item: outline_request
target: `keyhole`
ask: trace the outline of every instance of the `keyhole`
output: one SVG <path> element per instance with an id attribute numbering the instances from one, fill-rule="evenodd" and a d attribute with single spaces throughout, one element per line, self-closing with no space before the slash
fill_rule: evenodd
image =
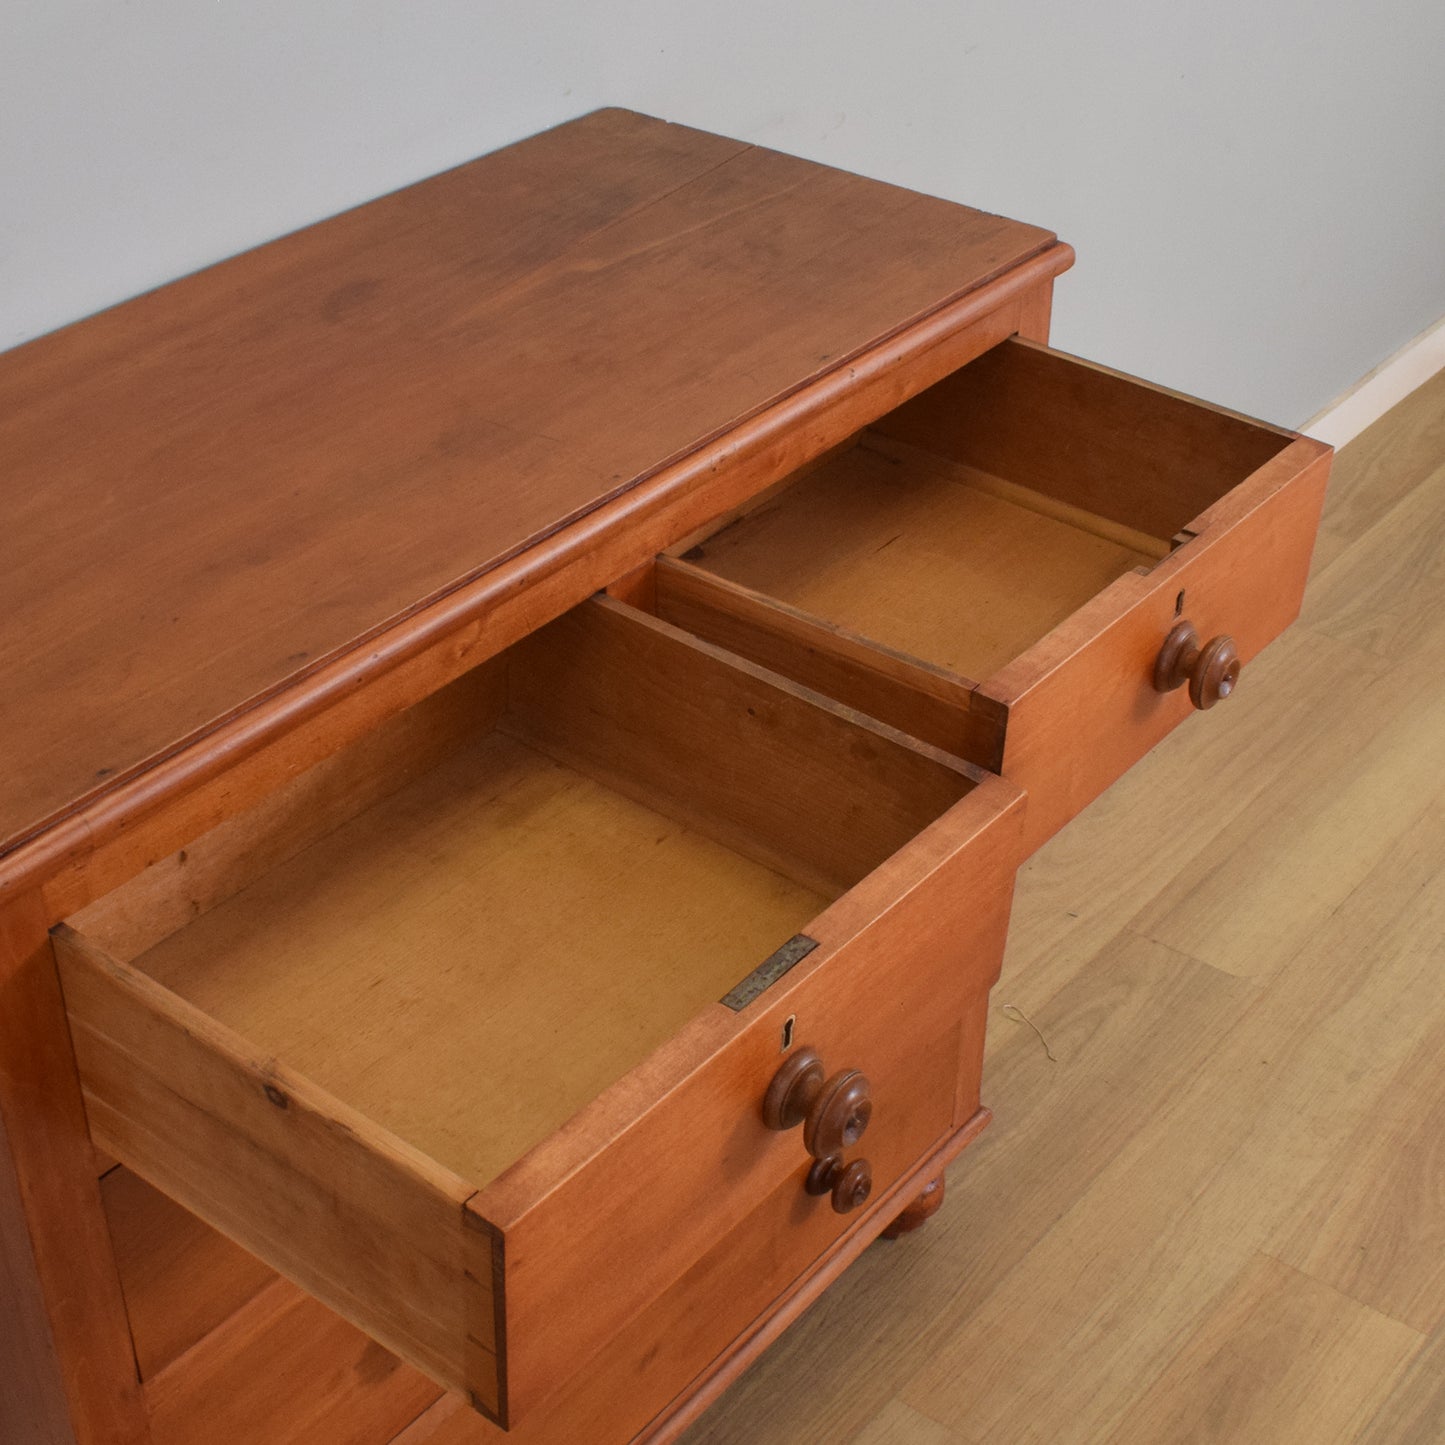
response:
<path id="1" fill-rule="evenodd" d="M 792 1045 L 796 1020 L 796 1016 L 790 1014 L 784 1022 L 781 1037 L 781 1051 L 786 1052 Z"/>

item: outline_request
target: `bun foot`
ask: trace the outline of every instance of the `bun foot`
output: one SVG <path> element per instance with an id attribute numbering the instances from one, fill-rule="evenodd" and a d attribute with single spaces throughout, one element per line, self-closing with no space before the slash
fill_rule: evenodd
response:
<path id="1" fill-rule="evenodd" d="M 940 1176 L 927 1183 L 921 1191 L 882 1232 L 880 1238 L 892 1240 L 921 1227 L 941 1208 L 945 1197 L 945 1180 Z"/>

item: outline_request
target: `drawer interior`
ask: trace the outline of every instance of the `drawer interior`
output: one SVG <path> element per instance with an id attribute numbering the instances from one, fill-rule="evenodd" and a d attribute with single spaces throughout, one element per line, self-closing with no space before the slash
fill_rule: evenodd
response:
<path id="1" fill-rule="evenodd" d="M 1079 508 L 1054 505 L 1028 488 L 875 431 L 867 431 L 789 488 L 688 551 L 685 560 L 718 577 L 830 621 L 895 650 L 923 658 L 966 678 L 985 679 L 1025 651 L 1119 576 L 1138 566 L 1149 566 L 1169 551 L 1168 541 L 1123 527 Z"/>
<path id="2" fill-rule="evenodd" d="M 1148 570 L 1188 536 L 1193 521 L 1292 442 L 1289 434 L 1015 339 L 996 347 L 759 499 L 755 506 L 659 560 L 656 591 L 658 613 L 694 627 L 706 611 L 742 612 L 761 598 L 976 685 L 1002 671 L 1117 579 L 1135 570 Z"/>
<path id="3" fill-rule="evenodd" d="M 819 892 L 604 784 L 496 727 L 423 776 L 133 960 L 146 974 L 454 1171 L 487 1183 L 803 926 L 827 901 Z"/>
<path id="4" fill-rule="evenodd" d="M 614 602 L 597 600 L 549 627 L 240 818 L 229 821 L 70 921 L 90 941 L 476 1187 L 484 1186 L 766 960 L 822 911 L 974 785 L 958 766 L 737 664 Z"/>

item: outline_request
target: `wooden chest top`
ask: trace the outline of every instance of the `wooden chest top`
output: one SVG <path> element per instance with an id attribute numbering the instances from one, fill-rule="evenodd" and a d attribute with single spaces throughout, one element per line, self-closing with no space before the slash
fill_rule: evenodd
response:
<path id="1" fill-rule="evenodd" d="M 601 111 L 276 241 L 0 356 L 0 648 L 6 685 L 0 695 L 0 852 L 423 607 L 897 332 L 1051 245 L 1051 233 L 790 157 L 623 111 Z"/>

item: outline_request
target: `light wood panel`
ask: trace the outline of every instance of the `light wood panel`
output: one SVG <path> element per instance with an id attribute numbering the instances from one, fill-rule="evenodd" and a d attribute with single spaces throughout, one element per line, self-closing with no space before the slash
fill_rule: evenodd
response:
<path id="1" fill-rule="evenodd" d="M 1270 1246 L 1277 1258 L 1427 1335 L 1445 1324 L 1445 1082 L 1440 1065 L 1445 1056 L 1445 1020 L 1438 1020 L 1400 1065 L 1375 1110 L 1317 1179 Z"/>
<path id="2" fill-rule="evenodd" d="M 1416 1357 L 1383 1404 L 1353 1445 L 1436 1445 L 1440 1437 L 1441 1421 L 1445 1419 L 1445 1332 L 1436 1331 L 1425 1348 Z"/>
<path id="3" fill-rule="evenodd" d="M 869 1255 L 685 1438 L 689 1445 L 784 1445 L 803 1438 L 859 1439 L 919 1418 L 970 1445 L 1081 1441 L 1260 1440 L 1272 1445 L 1435 1445 L 1445 1421 L 1445 1348 L 1437 1267 L 1445 957 L 1445 787 L 1437 753 L 1445 629 L 1424 605 L 1437 584 L 1430 542 L 1445 510 L 1445 383 L 1388 416 L 1338 459 L 1306 620 L 1254 663 L 1231 706 L 1172 735 L 1023 868 L 1004 975 L 995 991 L 984 1093 L 999 1122 L 951 1173 L 947 1207 L 918 1237 Z M 1029 1026 L 1000 1011 L 1013 1001 L 1044 1031 L 1056 1063 Z"/>
<path id="4" fill-rule="evenodd" d="M 913 450 L 903 456 L 872 448 L 865 442 L 812 471 L 791 488 L 694 548 L 685 559 L 716 574 L 966 678 L 988 679 L 1125 572 L 1158 559 L 1158 546 L 1150 553 L 1035 507 L 993 485 L 980 486 L 970 468 Z"/>
<path id="5" fill-rule="evenodd" d="M 897 1399 L 892 1399 L 853 1439 L 855 1445 L 967 1445 L 963 1438 L 921 1414 Z"/>
<path id="6" fill-rule="evenodd" d="M 1441 372 L 1395 406 L 1380 422 L 1368 428 L 1348 445 L 1349 467 L 1347 484 L 1334 489 L 1321 529 L 1319 572 L 1394 511 L 1397 504 L 1420 493 L 1419 489 L 1445 460 L 1445 372 Z"/>
<path id="7" fill-rule="evenodd" d="M 438 1386 L 287 1281 L 277 1280 L 146 1385 L 154 1445 L 195 1445 L 206 1437 L 234 1445 L 371 1445 L 397 1433 L 438 1398 Z"/>
<path id="8" fill-rule="evenodd" d="M 1014 1419 L 1027 1418 L 1042 1435 L 1063 1441 L 1088 1441 L 1104 1435 L 1171 1359 L 1202 1300 L 1222 1290 L 1297 1205 L 1303 1185 L 1336 1158 L 1342 1141 L 1377 1107 L 1390 1078 L 1378 1061 L 1417 1040 L 1438 997 L 1438 966 L 1403 944 L 1412 936 L 1434 936 L 1445 916 L 1445 898 L 1431 899 L 1420 884 L 1445 866 L 1444 815 L 1402 837 L 1392 860 L 1342 908 L 1322 918 L 1197 1075 L 1182 1082 L 1058 1224 L 1029 1252 L 1007 1284 L 983 1304 L 901 1392 L 909 1403 L 949 1425 L 966 1418 L 974 1432 L 1003 1432 Z M 1049 1359 L 1048 1372 L 1020 1369 L 1019 1361 Z"/>
<path id="9" fill-rule="evenodd" d="M 486 1184 L 727 991 L 824 909 L 824 898 L 501 734 L 492 734 L 138 958 L 143 972 L 476 1186 Z"/>
<path id="10" fill-rule="evenodd" d="M 1275 1445 L 1287 1435 L 1320 1442 L 1353 1440 L 1388 1394 L 1420 1347 L 1415 1331 L 1262 1254 L 1255 1256 L 1213 1304 L 1163 1374 L 1108 1435 L 1109 1445 L 1206 1445 Z"/>
<path id="11" fill-rule="evenodd" d="M 106 1149 L 179 1202 L 431 1372 L 496 1409 L 500 1399 L 492 1239 L 483 1231 L 463 1228 L 463 1204 L 475 1188 L 170 992 L 62 925 L 53 933 L 92 1134 Z"/>
<path id="12" fill-rule="evenodd" d="M 1135 927 L 1152 937 L 1233 973 L 1254 977 L 1272 972 L 1296 949 L 1299 937 L 1322 911 L 1342 904 L 1381 860 L 1389 857 L 1404 827 L 1428 808 L 1445 773 L 1445 730 L 1439 723 L 1445 704 L 1445 678 L 1424 678 L 1412 685 L 1412 706 L 1401 712 L 1388 712 L 1383 705 L 1393 689 L 1386 687 L 1378 700 L 1364 694 L 1350 710 L 1354 726 L 1335 728 L 1332 738 L 1322 739 L 1311 761 L 1333 785 L 1304 791 L 1292 775 L 1271 782 L 1237 818 L 1202 849 L 1190 874 L 1160 892 L 1135 920 Z"/>
<path id="13" fill-rule="evenodd" d="M 125 1301 L 136 1365 L 143 1380 L 149 1380 L 277 1279 L 275 1272 L 123 1166 L 116 1166 L 101 1181 L 101 1191 Z"/>
<path id="14" fill-rule="evenodd" d="M 1445 593 L 1445 571 L 1441 564 L 1445 530 L 1431 487 L 1421 487 L 1405 498 L 1364 535 L 1351 550 L 1352 567 L 1326 571 L 1311 592 L 1306 622 L 1316 632 L 1345 641 L 1378 657 L 1389 658 L 1408 651 L 1426 639 Z"/>

